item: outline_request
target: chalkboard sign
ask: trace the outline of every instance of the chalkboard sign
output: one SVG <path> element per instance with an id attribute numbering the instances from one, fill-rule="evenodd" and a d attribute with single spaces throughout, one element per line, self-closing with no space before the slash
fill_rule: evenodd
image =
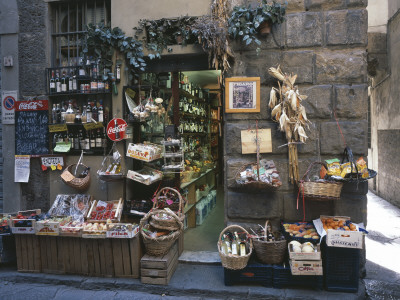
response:
<path id="1" fill-rule="evenodd" d="M 15 120 L 16 124 L 15 135 L 16 155 L 33 155 L 48 154 L 49 150 L 48 123 L 49 123 L 48 110 L 48 100 L 34 100 L 30 101 L 17 101 L 15 107 Z"/>

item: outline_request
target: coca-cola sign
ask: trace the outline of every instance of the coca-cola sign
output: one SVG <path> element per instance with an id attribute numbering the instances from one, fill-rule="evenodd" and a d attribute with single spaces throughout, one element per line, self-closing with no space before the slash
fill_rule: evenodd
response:
<path id="1" fill-rule="evenodd" d="M 31 111 L 48 110 L 48 100 L 32 100 L 28 101 L 17 101 L 15 107 L 16 110 L 19 111 Z"/>
<path id="2" fill-rule="evenodd" d="M 120 141 L 125 138 L 127 124 L 124 119 L 118 118 L 114 118 L 108 123 L 107 128 L 107 136 L 113 141 Z"/>

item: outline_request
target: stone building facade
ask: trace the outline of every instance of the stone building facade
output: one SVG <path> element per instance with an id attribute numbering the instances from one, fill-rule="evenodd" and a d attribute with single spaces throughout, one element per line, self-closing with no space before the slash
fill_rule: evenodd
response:
<path id="1" fill-rule="evenodd" d="M 311 162 L 331 158 L 341 158 L 344 146 L 334 115 L 335 112 L 346 142 L 352 149 L 356 157 L 367 155 L 367 21 L 366 0 L 289 0 L 285 23 L 274 26 L 270 35 L 262 40 L 261 53 L 257 55 L 255 49 L 246 47 L 239 43 L 233 43 L 236 56 L 235 61 L 227 76 L 255 76 L 261 78 L 261 112 L 249 114 L 224 114 L 224 172 L 225 194 L 225 223 L 239 223 L 249 226 L 269 219 L 276 227 L 281 219 L 288 221 L 298 221 L 303 219 L 302 207 L 296 209 L 297 188 L 288 183 L 288 162 L 287 147 L 279 147 L 287 142 L 277 128 L 277 124 L 271 121 L 270 112 L 267 106 L 270 88 L 277 83 L 267 72 L 269 67 L 280 65 L 284 71 L 298 74 L 297 82 L 301 93 L 309 96 L 304 104 L 312 122 L 310 137 L 306 144 L 298 147 L 300 173 L 301 177 Z M 49 21 L 49 3 L 54 1 L 32 0 L 4 1 L 0 2 L 2 12 L 5 8 L 18 20 L 10 32 L 1 34 L 1 48 L 5 48 L 5 40 L 13 38 L 8 48 L 14 47 L 15 66 L 9 75 L 19 84 L 13 88 L 18 89 L 21 99 L 34 95 L 45 95 L 44 69 L 49 66 Z M 244 163 L 254 161 L 256 155 L 242 155 L 239 147 L 231 145 L 240 145 L 240 131 L 254 126 L 257 119 L 260 128 L 272 128 L 273 152 L 263 156 L 275 161 L 283 182 L 280 192 L 247 194 L 235 191 L 231 188 L 236 169 Z M 113 0 L 111 4 L 111 27 L 119 26 L 130 36 L 139 19 L 152 19 L 182 15 L 194 16 L 209 13 L 210 1 L 202 0 L 188 6 L 188 1 L 167 0 L 161 5 L 159 1 L 151 0 L 145 1 Z M 15 184 L 11 175 L 4 183 L 5 211 L 37 207 L 48 208 L 58 192 L 69 192 L 54 175 L 44 175 L 40 170 L 38 162 L 33 159 L 29 184 Z M 366 222 L 368 184 L 346 184 L 339 202 L 306 202 L 306 220 L 316 219 L 321 214 L 350 216 L 354 222 Z M 5 149 L 5 169 L 13 170 L 14 127 L 8 124 L 4 137 L 8 145 Z M 121 97 L 113 103 L 113 111 L 120 111 Z M 94 184 L 89 192 L 101 193 L 105 190 Z M 181 48 L 180 54 L 190 54 L 194 47 Z M 111 193 L 116 192 L 116 187 L 106 192 Z M 243 1 L 232 1 L 232 4 L 239 4 Z M 88 164 L 99 162 L 92 160 Z M 12 89 L 12 82 L 7 88 Z"/>

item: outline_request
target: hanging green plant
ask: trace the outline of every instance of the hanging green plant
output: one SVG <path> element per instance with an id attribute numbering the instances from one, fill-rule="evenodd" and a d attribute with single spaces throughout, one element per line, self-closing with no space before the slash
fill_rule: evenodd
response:
<path id="1" fill-rule="evenodd" d="M 146 63 L 144 59 L 143 48 L 142 43 L 134 38 L 125 36 L 125 33 L 120 28 L 116 27 L 111 29 L 108 25 L 100 24 L 96 25 L 90 24 L 87 26 L 86 39 L 86 43 L 83 52 L 86 55 L 92 56 L 97 59 L 100 59 L 100 63 L 108 69 L 112 67 L 112 57 L 115 49 L 119 50 L 125 57 L 129 72 L 130 70 L 129 79 L 131 80 L 141 72 L 145 71 Z"/>
<path id="2" fill-rule="evenodd" d="M 264 23 L 270 25 L 283 22 L 287 3 L 283 4 L 277 3 L 274 1 L 270 6 L 266 0 L 262 0 L 259 6 L 253 7 L 249 5 L 235 6 L 228 21 L 228 34 L 234 39 L 242 40 L 246 46 L 253 44 L 257 45 L 256 51 L 259 53 L 261 49 L 260 48 L 261 42 L 259 38 L 259 31 L 260 27 L 264 27 Z"/>
<path id="3" fill-rule="evenodd" d="M 138 39 L 141 37 L 144 45 L 150 51 L 149 55 L 149 59 L 160 58 L 162 53 L 166 48 L 170 53 L 172 50 L 171 45 L 180 44 L 184 46 L 191 43 L 194 43 L 196 39 L 191 30 L 191 26 L 197 18 L 186 16 L 181 17 L 168 19 L 166 18 L 155 20 L 148 20 L 144 19 L 139 21 L 139 26 L 133 28 L 135 31 L 135 38 Z"/>

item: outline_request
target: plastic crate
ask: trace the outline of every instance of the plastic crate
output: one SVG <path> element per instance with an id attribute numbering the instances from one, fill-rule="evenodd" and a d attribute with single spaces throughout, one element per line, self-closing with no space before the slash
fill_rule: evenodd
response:
<path id="1" fill-rule="evenodd" d="M 323 276 L 301 275 L 297 275 L 295 276 L 291 274 L 290 264 L 288 262 L 284 265 L 273 265 L 273 287 L 276 288 L 297 287 L 314 288 L 312 289 L 323 290 Z"/>
<path id="2" fill-rule="evenodd" d="M 261 285 L 265 287 L 272 287 L 273 277 L 273 266 L 266 264 L 261 264 L 252 260 L 244 269 L 240 270 L 231 270 L 224 268 L 224 282 L 226 286 L 230 286 L 234 284 L 251 283 L 257 284 Z"/>
<path id="3" fill-rule="evenodd" d="M 327 291 L 344 292 L 357 292 L 359 283 L 359 265 L 360 249 L 332 247 L 328 247 L 324 241 L 322 244 L 323 265 L 325 277 L 325 287 Z"/>

